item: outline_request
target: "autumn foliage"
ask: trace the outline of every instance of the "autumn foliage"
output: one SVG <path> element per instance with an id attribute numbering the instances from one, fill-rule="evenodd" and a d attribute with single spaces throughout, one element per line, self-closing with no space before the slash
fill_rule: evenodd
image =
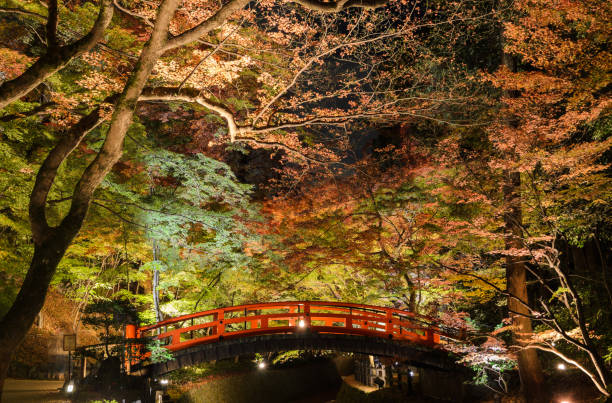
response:
<path id="1" fill-rule="evenodd" d="M 141 322 L 218 306 L 281 299 L 328 299 L 399 307 L 432 316 L 472 337 L 450 347 L 475 369 L 476 380 L 502 393 L 513 393 L 506 377 L 518 364 L 524 389 L 528 384 L 525 355 L 539 368 L 538 349 L 545 369 L 561 359 L 585 374 L 601 395 L 609 396 L 612 329 L 609 261 L 611 243 L 610 28 L 611 4 L 598 0 L 431 1 L 420 2 L 364 0 L 226 1 L 187 0 L 73 2 L 0 0 L 0 317 L 0 362 L 7 362 L 40 311 L 49 286 L 62 289 L 78 306 L 71 321 L 76 329 L 87 304 L 119 298 L 140 307 Z"/>

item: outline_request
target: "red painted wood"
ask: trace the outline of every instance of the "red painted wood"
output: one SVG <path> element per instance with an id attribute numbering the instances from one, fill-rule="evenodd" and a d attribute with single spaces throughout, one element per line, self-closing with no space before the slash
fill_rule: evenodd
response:
<path id="1" fill-rule="evenodd" d="M 260 303 L 220 308 L 171 318 L 155 324 L 138 328 L 135 332 L 135 338 L 154 336 L 158 339 L 168 339 L 167 349 L 176 351 L 202 344 L 215 342 L 222 338 L 227 339 L 269 334 L 288 333 L 297 333 L 307 331 L 332 334 L 350 334 L 391 339 L 434 346 L 440 343 L 440 336 L 446 336 L 439 328 L 432 318 L 397 309 L 369 305 L 338 302 L 310 301 Z M 191 338 L 192 333 L 198 331 L 207 333 L 198 337 Z M 206 322 L 191 325 L 195 319 L 205 320 L 207 316 Z M 134 334 L 134 330 L 130 328 L 130 334 Z"/>

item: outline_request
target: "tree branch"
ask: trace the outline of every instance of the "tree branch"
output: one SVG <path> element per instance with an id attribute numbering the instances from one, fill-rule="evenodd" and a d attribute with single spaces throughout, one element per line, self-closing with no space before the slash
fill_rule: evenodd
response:
<path id="1" fill-rule="evenodd" d="M 385 6 L 387 4 L 387 0 L 342 0 L 335 2 L 326 2 L 315 0 L 294 0 L 292 1 L 310 10 L 328 13 L 333 13 L 348 9 L 349 8 L 361 8 L 371 10 Z"/>
<path id="2" fill-rule="evenodd" d="M 212 16 L 203 22 L 193 28 L 182 33 L 168 40 L 163 49 L 164 52 L 187 44 L 196 41 L 201 37 L 222 26 L 229 18 L 232 14 L 244 8 L 248 4 L 250 0 L 231 0 L 224 5 Z"/>
<path id="3" fill-rule="evenodd" d="M 87 115 L 80 119 L 78 123 L 71 127 L 64 135 L 58 143 L 50 152 L 45 159 L 38 172 L 34 186 L 31 194 L 29 206 L 29 214 L 33 237 L 36 244 L 42 244 L 44 240 L 49 234 L 50 227 L 46 218 L 46 203 L 49 192 L 57 174 L 58 168 L 62 163 L 78 145 L 86 135 L 102 123 L 101 113 L 101 109 L 99 106 Z M 107 98 L 107 101 L 112 101 L 112 98 Z"/>
<path id="4" fill-rule="evenodd" d="M 46 28 L 46 37 L 48 49 L 48 53 L 49 52 L 55 51 L 58 45 L 57 36 L 58 14 L 58 0 L 49 0 L 48 13 Z"/>
<path id="5" fill-rule="evenodd" d="M 132 17 L 142 21 L 144 24 L 150 27 L 153 27 L 154 25 L 148 18 L 144 16 L 130 10 L 124 7 L 120 4 L 118 0 L 113 0 L 113 4 L 115 8 L 116 8 L 120 11 Z"/>
<path id="6" fill-rule="evenodd" d="M 549 352 L 557 356 L 562 359 L 569 364 L 575 366 L 589 377 L 600 393 L 607 397 L 610 397 L 610 392 L 607 391 L 606 387 L 607 385 L 601 383 L 594 374 L 585 367 L 576 361 L 571 359 L 563 354 L 558 350 L 550 347 L 538 344 L 525 345 L 527 346 L 521 347 L 524 349 L 537 349 L 541 351 Z"/>
<path id="7" fill-rule="evenodd" d="M 0 122 L 9 122 L 16 119 L 20 119 L 36 115 L 42 115 L 44 111 L 51 107 L 55 106 L 57 104 L 54 102 L 47 102 L 49 103 L 44 103 L 38 106 L 27 112 L 22 112 L 4 116 L 0 117 Z"/>
<path id="8" fill-rule="evenodd" d="M 4 7 L 0 7 L 0 13 L 15 14 L 17 14 L 35 18 L 40 19 L 46 20 L 48 18 L 47 17 L 41 14 L 35 12 L 24 10 L 17 8 Z"/>
<path id="9" fill-rule="evenodd" d="M 130 220 L 124 217 L 119 213 L 107 206 L 94 200 L 91 203 L 102 208 L 108 211 L 113 215 L 120 219 L 122 221 L 129 224 L 146 229 L 146 226 L 143 225 Z"/>
<path id="10" fill-rule="evenodd" d="M 198 90 L 184 89 L 179 92 L 175 88 L 163 87 L 162 87 L 144 89 L 138 101 L 180 101 L 199 104 L 215 112 L 227 121 L 230 138 L 233 143 L 239 130 L 232 113 L 229 109 L 224 106 L 201 96 Z"/>
<path id="11" fill-rule="evenodd" d="M 199 104 L 216 113 L 226 120 L 228 126 L 228 130 L 231 142 L 241 141 L 271 147 L 280 148 L 305 160 L 318 163 L 327 163 L 325 161 L 309 156 L 298 150 L 279 142 L 262 140 L 250 137 L 242 136 L 237 135 L 243 133 L 258 132 L 249 126 L 238 126 L 232 112 L 224 106 L 201 96 L 199 92 L 191 89 L 184 89 L 177 94 L 174 88 L 160 87 L 145 89 L 138 101 L 181 101 Z M 286 126 L 279 127 L 274 128 L 270 127 L 268 131 L 278 130 Z"/>
<path id="12" fill-rule="evenodd" d="M 243 24 L 240 24 L 220 42 L 204 57 L 197 64 L 178 86 L 178 91 L 180 91 L 188 80 L 190 79 L 195 72 L 201 65 L 205 61 L 209 58 L 213 56 L 224 44 L 241 26 Z"/>
<path id="13" fill-rule="evenodd" d="M 126 133 L 133 119 L 134 111 L 139 98 L 167 40 L 171 20 L 181 0 L 163 0 L 158 10 L 155 26 L 149 39 L 141 53 L 135 69 L 124 89 L 117 100 L 108 131 L 103 144 L 95 159 L 86 167 L 75 188 L 70 209 L 60 225 L 71 230 L 78 231 L 85 217 L 95 190 L 115 164 L 121 157 Z"/>
<path id="14" fill-rule="evenodd" d="M 97 19 L 89 33 L 80 39 L 73 43 L 62 47 L 50 47 L 45 55 L 42 56 L 22 74 L 14 79 L 5 82 L 0 85 L 0 109 L 2 109 L 11 103 L 30 92 L 50 76 L 65 66 L 71 60 L 90 50 L 94 45 L 100 41 L 106 28 L 110 24 L 113 13 L 112 0 L 101 0 L 100 10 Z M 57 16 L 51 17 L 58 12 L 52 10 L 53 6 L 50 4 L 50 17 L 49 21 L 56 27 L 57 23 Z M 47 32 L 49 35 L 50 26 L 50 22 L 47 25 Z M 51 35 L 51 39 L 55 40 L 56 32 Z M 36 13 L 29 13 L 26 15 L 31 15 Z"/>
<path id="15" fill-rule="evenodd" d="M 332 54 L 342 48 L 358 46 L 381 40 L 399 36 L 405 33 L 404 31 L 400 31 L 376 36 L 370 38 L 349 42 L 342 43 L 310 58 L 298 72 L 294 76 L 291 82 L 287 85 L 271 100 L 267 103 L 255 117 L 252 124 L 256 125 L 258 121 L 269 108 L 279 99 L 286 94 L 288 90 L 294 86 L 299 78 L 313 63 L 326 56 Z"/>
<path id="16" fill-rule="evenodd" d="M 224 5 L 211 17 L 197 26 L 178 35 L 169 40 L 164 49 L 165 51 L 196 41 L 201 37 L 220 27 L 233 13 L 242 9 L 249 3 L 249 0 L 231 0 Z M 300 5 L 309 10 L 325 12 L 338 12 L 348 8 L 357 7 L 367 9 L 375 9 L 386 5 L 387 0 L 341 0 L 338 2 L 324 2 L 313 0 L 289 0 Z"/>

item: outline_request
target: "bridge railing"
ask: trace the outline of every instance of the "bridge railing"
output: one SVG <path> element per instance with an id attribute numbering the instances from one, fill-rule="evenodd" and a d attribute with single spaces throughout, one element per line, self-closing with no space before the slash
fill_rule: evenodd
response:
<path id="1" fill-rule="evenodd" d="M 430 318 L 398 309 L 359 304 L 312 301 L 298 301 L 294 302 L 279 302 L 252 304 L 220 308 L 176 317 L 145 327 L 126 329 L 127 333 L 138 338 L 154 338 L 162 341 L 163 345 L 172 352 L 197 345 L 226 339 L 268 334 L 310 332 L 338 334 L 350 334 L 391 339 L 416 343 L 428 346 L 434 346 L 440 342 L 440 336 L 449 336 Z"/>

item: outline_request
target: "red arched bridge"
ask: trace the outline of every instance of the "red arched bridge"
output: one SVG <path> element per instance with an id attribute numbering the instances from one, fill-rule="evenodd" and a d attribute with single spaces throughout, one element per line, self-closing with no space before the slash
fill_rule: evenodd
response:
<path id="1" fill-rule="evenodd" d="M 126 326 L 126 338 L 131 339 L 159 339 L 162 345 L 174 354 L 175 360 L 158 364 L 146 364 L 150 353 L 140 354 L 140 347 L 132 347 L 132 369 L 147 367 L 157 374 L 200 362 L 228 358 L 246 354 L 297 349 L 338 350 L 398 357 L 422 362 L 428 365 L 443 366 L 435 349 L 447 338 L 458 339 L 462 337 L 458 331 L 440 326 L 433 319 L 404 310 L 360 304 L 316 301 L 297 301 L 250 304 L 215 309 L 171 318 L 149 326 L 139 327 L 132 325 Z"/>

